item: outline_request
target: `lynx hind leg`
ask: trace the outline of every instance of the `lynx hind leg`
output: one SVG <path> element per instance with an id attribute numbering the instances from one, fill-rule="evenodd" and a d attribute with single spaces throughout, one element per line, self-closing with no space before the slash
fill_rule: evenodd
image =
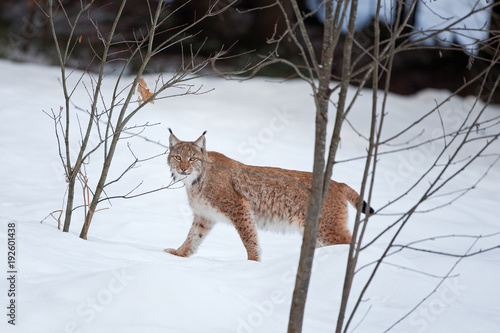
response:
<path id="1" fill-rule="evenodd" d="M 165 249 L 164 251 L 171 254 L 182 257 L 187 257 L 195 253 L 201 243 L 213 226 L 214 223 L 199 216 L 195 215 L 191 228 L 186 239 L 182 245 L 177 249 L 171 249 L 173 248 Z"/>
<path id="2" fill-rule="evenodd" d="M 349 231 L 345 228 L 339 227 L 335 224 L 326 223 L 326 224 L 320 226 L 320 229 L 318 235 L 318 247 L 333 245 L 340 244 L 350 244 L 351 240 L 351 235 Z"/>
<path id="3" fill-rule="evenodd" d="M 338 244 L 349 244 L 351 241 L 351 234 L 347 226 L 348 214 L 347 203 L 340 205 L 327 207 L 325 204 L 323 215 L 320 220 L 320 224 L 318 232 L 318 246 L 326 246 Z"/>

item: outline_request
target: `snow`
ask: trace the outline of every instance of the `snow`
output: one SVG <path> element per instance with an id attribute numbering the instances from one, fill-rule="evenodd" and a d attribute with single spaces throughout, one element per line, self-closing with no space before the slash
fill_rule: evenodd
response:
<path id="1" fill-rule="evenodd" d="M 96 212 L 87 241 L 78 238 L 84 212 L 77 208 L 69 234 L 58 231 L 56 221 L 49 218 L 40 223 L 49 213 L 61 208 L 65 186 L 64 175 L 59 164 L 52 120 L 41 111 L 57 110 L 63 102 L 57 68 L 0 61 L 0 71 L 5 78 L 0 85 L 0 153 L 1 157 L 0 234 L 2 252 L 6 251 L 7 223 L 15 222 L 17 229 L 17 318 L 15 328 L 8 324 L 6 314 L 0 323 L 2 332 L 258 332 L 282 332 L 286 330 L 301 241 L 301 236 L 259 232 L 263 260 L 259 263 L 247 261 L 245 251 L 234 229 L 224 224 L 217 225 L 193 257 L 180 258 L 164 253 L 163 248 L 177 247 L 182 243 L 190 226 L 191 215 L 184 189 L 170 189 L 129 200 L 117 200 L 99 206 L 107 209 Z M 242 82 L 205 78 L 195 81 L 211 92 L 201 95 L 165 99 L 148 106 L 133 119 L 131 124 L 160 123 L 141 133 L 153 142 L 135 136 L 123 140 L 116 156 L 110 178 L 119 175 L 133 161 L 127 143 L 140 159 L 163 153 L 165 148 L 152 142 L 168 143 L 168 126 L 180 139 L 193 140 L 207 130 L 207 146 L 241 162 L 311 171 L 314 139 L 314 104 L 307 85 L 299 80 L 280 83 L 260 78 Z M 497 250 L 463 259 L 453 268 L 458 258 L 405 250 L 388 256 L 368 290 L 350 327 L 357 332 L 383 332 L 414 307 L 425 297 L 429 298 L 394 328 L 393 332 L 497 332 L 500 328 L 500 288 L 500 261 Z M 486 235 L 499 231 L 498 207 L 499 167 L 495 165 L 473 191 L 440 209 L 414 215 L 398 237 L 397 245 L 432 237 L 451 235 Z M 304 322 L 304 332 L 333 332 L 339 307 L 348 248 L 342 245 L 317 249 Z M 414 150 L 380 156 L 372 204 L 378 210 L 396 197 L 432 163 L 442 143 L 436 142 Z M 406 127 L 449 95 L 444 91 L 427 90 L 411 97 L 389 96 L 385 137 Z M 163 156 L 142 163 L 106 192 L 109 196 L 123 194 L 142 182 L 141 190 L 145 191 L 169 184 L 170 173 Z M 415 245 L 426 249 L 462 254 L 499 245 L 500 236 L 477 239 L 465 237 L 436 238 Z M 382 210 L 369 221 L 366 238 L 370 240 L 396 220 L 422 191 L 418 188 L 405 198 Z M 361 254 L 353 290 L 358 295 L 393 232 L 381 238 Z M 475 99 L 455 97 L 440 109 L 443 126 L 448 129 L 456 128 Z M 478 160 L 463 174 L 450 183 L 444 192 L 466 188 L 474 184 L 495 160 L 495 155 Z M 346 125 L 343 129 L 339 160 L 363 156 L 368 144 Z M 367 131 L 372 91 L 364 90 L 348 118 L 357 131 Z M 333 178 L 359 189 L 364 159 L 337 164 Z M 424 141 L 443 129 L 437 115 L 422 122 L 397 142 L 404 145 L 409 138 Z M 86 168 L 90 181 L 95 184 L 100 161 L 97 155 Z M 7 279 L 1 278 L 2 308 L 7 312 Z M 84 107 L 88 96 L 80 90 L 75 93 L 75 103 Z M 433 199 L 422 211 L 449 201 L 450 196 Z M 500 106 L 489 106 L 485 113 L 487 119 L 499 114 Z M 464 156 L 475 153 L 480 143 L 479 139 L 467 147 Z M 485 153 L 491 155 L 500 149 L 496 141 Z M 486 133 L 499 133 L 497 124 L 488 129 Z M 103 94 L 111 94 L 109 80 Z M 436 289 L 442 277 L 448 274 L 448 278 Z"/>
<path id="2" fill-rule="evenodd" d="M 450 43 L 455 41 L 469 49 L 475 50 L 478 46 L 475 42 L 487 40 L 489 36 L 489 27 L 491 15 L 491 8 L 483 9 L 490 6 L 490 2 L 486 0 L 476 1 L 478 0 L 440 1 L 426 1 L 422 0 L 417 12 L 415 27 L 417 31 L 436 30 L 443 30 L 455 21 L 459 21 L 451 27 L 451 31 L 442 31 L 437 36 L 441 43 Z M 477 11 L 471 15 L 471 10 Z M 430 40 L 426 43 L 432 43 Z"/>
<path id="3" fill-rule="evenodd" d="M 441 44 L 456 42 L 475 52 L 478 47 L 477 42 L 486 40 L 489 36 L 489 28 L 491 13 L 490 1 L 486 0 L 420 0 L 417 5 L 415 11 L 415 30 L 419 32 L 422 31 L 429 33 L 415 34 L 412 38 L 418 39 L 436 31 L 443 30 L 433 38 L 424 41 L 425 44 L 434 45 L 437 39 Z M 358 4 L 358 8 L 355 23 L 357 28 L 361 29 L 367 25 L 375 16 L 377 8 L 377 1 L 369 0 L 361 0 Z M 381 0 L 380 18 L 381 22 L 392 22 L 396 14 L 396 1 L 388 0 Z M 324 22 L 324 9 L 322 0 L 307 0 L 306 3 L 310 10 L 314 10 L 319 7 L 316 16 L 320 21 Z M 344 32 L 347 30 L 348 14 L 343 23 L 342 28 Z M 347 9 L 350 10 L 350 2 Z"/>

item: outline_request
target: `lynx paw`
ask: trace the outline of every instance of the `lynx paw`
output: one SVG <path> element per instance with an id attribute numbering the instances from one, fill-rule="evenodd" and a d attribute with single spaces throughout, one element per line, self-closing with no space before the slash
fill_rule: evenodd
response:
<path id="1" fill-rule="evenodd" d="M 178 251 L 176 249 L 170 248 L 166 248 L 168 249 L 164 249 L 164 253 L 165 252 L 175 255 L 179 256 Z"/>
<path id="2" fill-rule="evenodd" d="M 186 255 L 182 253 L 177 250 L 172 248 L 167 248 L 169 249 L 164 249 L 164 252 L 168 252 L 167 253 L 181 257 L 185 257 Z"/>

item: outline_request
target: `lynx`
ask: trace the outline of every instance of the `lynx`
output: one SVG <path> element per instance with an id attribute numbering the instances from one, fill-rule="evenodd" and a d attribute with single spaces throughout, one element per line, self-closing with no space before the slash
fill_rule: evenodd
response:
<path id="1" fill-rule="evenodd" d="M 303 232 L 308 201 L 308 195 L 312 177 L 311 173 L 268 167 L 250 166 L 229 158 L 219 152 L 207 152 L 205 132 L 194 142 L 180 141 L 169 128 L 170 132 L 169 142 L 170 146 L 168 161 L 174 181 L 183 182 L 187 191 L 189 203 L 194 215 L 193 223 L 185 241 L 178 249 L 164 249 L 168 253 L 183 257 L 189 256 L 195 252 L 216 222 L 227 222 L 233 225 L 238 233 L 247 252 L 249 260 L 260 261 L 260 255 L 257 237 L 257 228 L 281 231 L 294 231 Z M 359 199 L 359 194 L 348 185 L 331 180 L 320 222 L 317 242 L 319 246 L 351 243 L 351 234 L 346 225 L 348 216 L 347 202 L 355 206 Z M 366 202 L 364 202 L 363 212 L 367 211 Z M 373 209 L 369 208 L 369 212 L 373 214 Z"/>

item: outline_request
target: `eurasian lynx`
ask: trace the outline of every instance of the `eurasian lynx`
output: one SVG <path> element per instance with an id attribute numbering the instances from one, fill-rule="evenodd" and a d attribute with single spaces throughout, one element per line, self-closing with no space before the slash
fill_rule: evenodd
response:
<path id="1" fill-rule="evenodd" d="M 311 173 L 268 167 L 260 167 L 245 165 L 216 152 L 207 152 L 205 147 L 206 143 L 205 132 L 194 142 L 180 141 L 170 130 L 168 163 L 175 181 L 182 181 L 185 185 L 190 205 L 194 214 L 194 220 L 186 240 L 178 249 L 165 249 L 166 252 L 179 256 L 186 257 L 193 254 L 216 222 L 225 221 L 233 225 L 239 234 L 248 254 L 248 259 L 259 261 L 259 248 L 257 238 L 257 228 L 285 231 L 292 230 L 303 232 L 308 201 L 308 189 L 312 177 Z M 355 206 L 359 198 L 358 193 L 347 185 L 331 180 L 320 222 L 318 237 L 318 246 L 350 243 L 351 235 L 346 225 L 348 214 L 347 201 Z M 362 210 L 366 210 L 366 202 Z M 374 212 L 370 207 L 370 213 Z"/>

